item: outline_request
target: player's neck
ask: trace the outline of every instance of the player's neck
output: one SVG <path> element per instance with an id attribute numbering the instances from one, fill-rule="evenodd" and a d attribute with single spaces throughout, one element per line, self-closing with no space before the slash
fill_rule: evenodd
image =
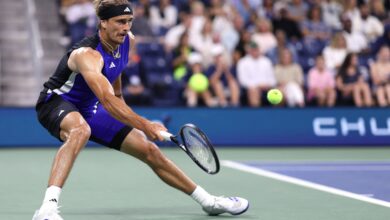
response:
<path id="1" fill-rule="evenodd" d="M 99 31 L 99 34 L 100 40 L 102 43 L 103 49 L 107 52 L 112 54 L 114 58 L 118 58 L 120 57 L 119 48 L 119 44 L 113 43 L 110 41 L 107 35 Z"/>

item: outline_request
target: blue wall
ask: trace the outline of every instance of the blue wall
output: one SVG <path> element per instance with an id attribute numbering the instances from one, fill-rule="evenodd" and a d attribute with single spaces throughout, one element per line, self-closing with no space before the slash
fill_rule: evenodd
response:
<path id="1" fill-rule="evenodd" d="M 192 123 L 203 129 L 215 145 L 261 146 L 280 145 L 302 146 L 327 145 L 373 145 L 390 146 L 390 111 L 386 109 L 350 109 L 346 108 L 322 109 L 318 108 L 294 109 L 271 108 L 257 109 L 220 109 L 156 108 L 134 108 L 137 113 L 152 120 L 165 120 L 170 119 L 167 125 L 170 131 L 175 134 L 182 124 Z M 42 146 L 59 145 L 58 141 L 47 133 L 38 122 L 33 109 L 3 108 L 0 112 L 0 146 Z"/>

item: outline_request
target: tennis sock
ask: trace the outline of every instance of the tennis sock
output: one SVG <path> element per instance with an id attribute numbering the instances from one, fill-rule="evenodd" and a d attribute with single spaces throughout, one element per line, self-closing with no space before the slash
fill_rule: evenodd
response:
<path id="1" fill-rule="evenodd" d="M 194 191 L 191 195 L 192 198 L 203 207 L 209 206 L 213 205 L 213 196 L 211 195 L 200 186 L 198 185 Z"/>
<path id="2" fill-rule="evenodd" d="M 56 202 L 58 205 L 59 199 L 59 197 L 61 193 L 62 189 L 59 187 L 53 185 L 47 188 L 43 202 L 43 203 L 50 202 Z"/>

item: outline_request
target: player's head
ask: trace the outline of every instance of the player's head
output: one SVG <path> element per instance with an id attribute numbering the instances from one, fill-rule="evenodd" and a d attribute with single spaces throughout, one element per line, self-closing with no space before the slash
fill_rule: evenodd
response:
<path id="1" fill-rule="evenodd" d="M 133 11 L 128 1 L 129 0 L 94 0 L 95 7 L 96 13 L 100 21 L 99 26 L 99 30 L 103 31 L 111 42 L 119 44 L 123 42 L 124 38 L 130 30 L 132 24 L 133 16 Z"/>

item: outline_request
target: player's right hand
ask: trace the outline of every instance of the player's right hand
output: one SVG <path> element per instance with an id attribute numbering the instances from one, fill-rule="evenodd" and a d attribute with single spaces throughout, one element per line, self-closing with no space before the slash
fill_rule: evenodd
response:
<path id="1" fill-rule="evenodd" d="M 164 139 L 162 135 L 161 137 L 160 131 L 167 131 L 167 129 L 163 124 L 154 122 L 148 122 L 145 126 L 144 132 L 149 139 L 155 141 L 164 141 Z"/>

